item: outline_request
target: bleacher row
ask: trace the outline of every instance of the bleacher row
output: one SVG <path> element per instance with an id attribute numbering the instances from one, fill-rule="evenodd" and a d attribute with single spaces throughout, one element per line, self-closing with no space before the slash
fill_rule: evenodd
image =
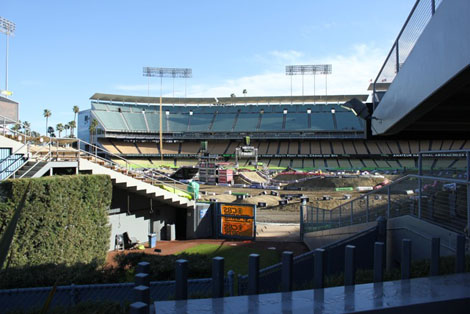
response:
<path id="1" fill-rule="evenodd" d="M 217 105 L 183 106 L 163 106 L 162 127 L 162 132 L 167 133 L 200 132 L 245 132 L 312 131 L 363 131 L 365 127 L 365 122 L 351 111 L 338 104 L 306 104 L 304 105 L 245 105 L 227 106 Z M 92 107 L 93 114 L 107 132 L 152 133 L 158 133 L 160 128 L 159 106 L 132 105 L 128 104 L 119 105 L 115 104 L 108 104 L 93 102 Z"/>
<path id="2" fill-rule="evenodd" d="M 258 148 L 260 157 L 258 161 L 269 167 L 288 167 L 300 169 L 321 169 L 325 170 L 352 169 L 414 169 L 418 167 L 416 155 L 419 151 L 429 150 L 470 149 L 470 141 L 462 140 L 352 140 L 339 141 L 314 140 L 310 141 L 253 141 L 252 145 Z M 200 144 L 196 142 L 164 143 L 163 148 L 163 154 L 166 159 L 162 161 L 155 157 L 160 154 L 158 142 L 134 142 L 112 139 L 100 139 L 101 145 L 111 153 L 123 156 L 138 164 L 144 159 L 155 165 L 191 166 L 197 163 L 196 155 L 199 151 Z M 462 169 L 466 167 L 466 159 L 423 159 L 423 168 L 436 170 L 449 169 Z M 231 141 L 209 142 L 208 148 L 210 153 L 223 156 L 225 160 L 234 160 L 233 156 L 236 147 L 240 146 L 241 142 Z M 250 161 L 245 159 L 241 161 L 241 165 L 246 166 Z M 305 155 L 318 155 L 314 157 L 305 157 Z M 269 158 L 263 156 L 273 155 Z"/>
<path id="3" fill-rule="evenodd" d="M 470 149 L 470 141 L 464 140 L 322 140 L 300 141 L 260 141 L 252 140 L 251 145 L 258 148 L 258 155 L 300 155 L 317 154 L 328 155 L 332 154 L 341 155 L 389 155 L 416 154 L 421 151 L 432 150 L 447 150 Z M 114 154 L 125 155 L 159 155 L 161 154 L 158 142 L 133 142 L 115 139 L 107 139 L 101 138 L 100 143 L 105 149 Z M 163 143 L 163 155 L 194 155 L 198 154 L 200 146 L 200 142 L 191 142 L 172 143 Z M 242 145 L 242 142 L 232 141 L 223 141 L 209 142 L 208 149 L 211 154 L 235 154 L 235 148 Z"/>

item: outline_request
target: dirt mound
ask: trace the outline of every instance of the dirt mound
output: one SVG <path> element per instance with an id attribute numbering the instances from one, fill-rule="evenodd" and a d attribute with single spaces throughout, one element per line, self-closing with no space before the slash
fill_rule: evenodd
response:
<path id="1" fill-rule="evenodd" d="M 302 190 L 325 189 L 329 190 L 337 188 L 347 187 L 368 186 L 373 186 L 377 184 L 382 182 L 385 178 L 375 177 L 315 177 L 302 182 L 288 184 L 288 188 L 301 188 Z"/>
<path id="2" fill-rule="evenodd" d="M 267 180 L 259 175 L 257 172 L 253 172 L 249 171 L 251 172 L 244 172 L 240 173 L 242 174 L 251 181 L 253 182 L 260 183 L 267 183 Z"/>

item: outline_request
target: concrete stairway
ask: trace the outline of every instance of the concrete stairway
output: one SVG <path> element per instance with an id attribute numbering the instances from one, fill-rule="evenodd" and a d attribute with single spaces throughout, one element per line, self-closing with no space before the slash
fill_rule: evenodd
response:
<path id="1" fill-rule="evenodd" d="M 83 158 L 80 158 L 79 165 L 79 171 L 89 171 L 93 174 L 106 174 L 110 176 L 114 184 L 133 191 L 139 194 L 148 196 L 158 201 L 175 207 L 184 208 L 191 208 L 195 206 L 195 202 L 186 198 L 177 195 L 151 184 L 132 177 L 126 174 L 105 166 L 105 163 L 99 164 Z"/>

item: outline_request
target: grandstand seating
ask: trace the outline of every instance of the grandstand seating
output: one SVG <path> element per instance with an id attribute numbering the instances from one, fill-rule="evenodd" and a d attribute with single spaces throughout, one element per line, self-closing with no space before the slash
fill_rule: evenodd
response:
<path id="1" fill-rule="evenodd" d="M 149 132 L 146 121 L 145 116 L 143 113 L 138 113 L 124 112 L 122 114 L 126 121 L 129 128 L 130 129 L 137 132 Z"/>
<path id="2" fill-rule="evenodd" d="M 178 154 L 179 152 L 180 143 L 163 143 L 163 151 L 162 151 L 164 155 L 167 154 Z"/>
<path id="3" fill-rule="evenodd" d="M 300 154 L 310 154 L 310 142 L 308 141 L 303 141 L 305 142 L 301 142 L 300 149 Z"/>
<path id="4" fill-rule="evenodd" d="M 137 144 L 137 145 L 139 149 L 142 154 L 159 154 L 159 144 L 154 142 L 141 142 Z"/>
<path id="5" fill-rule="evenodd" d="M 200 144 L 196 142 L 186 142 L 181 144 L 181 154 L 191 154 L 193 155 L 198 154 L 200 146 Z M 219 145 L 222 147 L 223 147 L 223 145 Z M 218 152 L 217 154 L 219 154 Z"/>
<path id="6" fill-rule="evenodd" d="M 290 142 L 288 154 L 293 154 L 297 155 L 299 151 L 299 143 L 295 141 L 291 142 Z"/>
<path id="7" fill-rule="evenodd" d="M 102 147 L 108 151 L 113 154 L 121 154 L 121 152 L 112 144 L 110 140 L 103 138 L 102 137 L 99 141 Z"/>
<path id="8" fill-rule="evenodd" d="M 279 149 L 279 154 L 287 154 L 288 152 L 288 147 L 289 143 L 287 142 L 280 142 Z"/>
<path id="9" fill-rule="evenodd" d="M 268 149 L 267 154 L 277 154 L 278 152 L 279 143 L 277 142 L 270 142 Z"/>
<path id="10" fill-rule="evenodd" d="M 200 140 L 206 139 L 204 134 L 223 134 L 213 138 L 208 137 L 210 154 L 235 154 L 235 148 L 242 145 L 242 137 L 246 134 L 252 137 L 252 146 L 257 147 L 260 160 L 266 165 L 298 168 L 335 169 L 375 169 L 416 169 L 418 152 L 426 150 L 440 150 L 470 148 L 470 141 L 463 140 L 381 139 L 364 140 L 362 133 L 366 122 L 338 104 L 308 104 L 282 105 L 252 104 L 250 105 L 172 105 L 163 105 L 162 129 L 164 136 L 163 154 L 167 156 L 165 162 L 175 165 L 187 163 L 194 164 L 196 159 L 181 159 L 177 154 L 190 155 L 198 155 Z M 99 138 L 100 145 L 111 153 L 115 154 L 130 155 L 131 159 L 138 155 L 160 155 L 157 135 L 160 128 L 159 107 L 152 105 L 92 102 L 92 113 L 104 130 L 104 135 Z M 425 168 L 431 169 L 460 168 L 461 161 L 446 159 L 436 160 L 430 159 L 425 162 Z M 326 132 L 328 139 L 311 137 L 318 132 Z M 337 154 L 338 158 L 333 159 L 328 156 L 305 157 L 310 154 L 321 155 Z M 306 138 L 296 137 L 290 138 L 290 134 L 304 134 L 308 134 Z M 263 155 L 286 155 L 273 158 L 263 157 Z M 280 132 L 289 133 L 289 138 L 279 136 Z M 234 139 L 230 134 L 236 132 L 240 138 Z M 193 138 L 175 137 L 175 135 L 184 136 L 193 136 Z M 113 133 L 112 137 L 106 137 L 107 132 Z M 414 154 L 409 157 L 400 154 Z M 239 164 L 248 163 L 246 159 Z M 123 134 L 122 138 L 115 134 Z M 225 160 L 231 158 L 225 155 Z"/>
<path id="11" fill-rule="evenodd" d="M 122 151 L 122 154 L 139 154 L 139 151 L 138 151 L 136 146 L 135 143 L 122 141 L 112 141 L 112 142 L 121 153 Z"/>

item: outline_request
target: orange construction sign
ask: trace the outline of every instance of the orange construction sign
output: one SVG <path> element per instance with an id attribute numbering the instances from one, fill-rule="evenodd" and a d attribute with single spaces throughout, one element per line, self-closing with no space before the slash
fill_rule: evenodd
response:
<path id="1" fill-rule="evenodd" d="M 244 237 L 254 237 L 254 207 L 250 206 L 243 205 L 239 205 L 223 204 L 220 208 L 221 216 L 221 235 L 228 235 Z M 225 215 L 233 216 L 231 217 L 223 216 Z"/>

